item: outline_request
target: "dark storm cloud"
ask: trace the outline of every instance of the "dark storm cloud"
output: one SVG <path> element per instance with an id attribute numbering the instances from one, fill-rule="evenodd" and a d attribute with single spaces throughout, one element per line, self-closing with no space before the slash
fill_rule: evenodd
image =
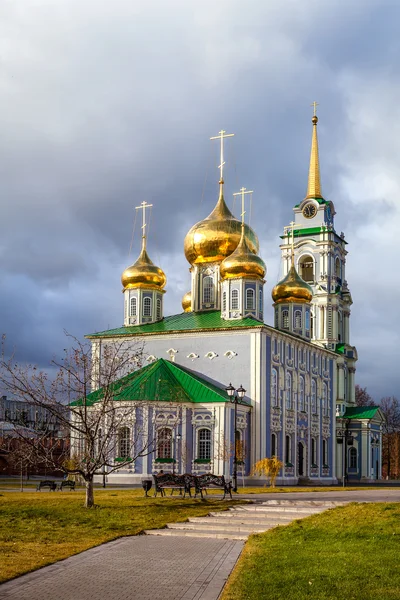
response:
<path id="1" fill-rule="evenodd" d="M 341 2 L 255 0 L 245 5 L 238 0 L 196 3 L 180 0 L 139 2 L 124 0 L 118 2 L 65 0 L 32 4 L 18 0 L 1 4 L 0 91 L 0 170 L 2 215 L 0 221 L 0 267 L 2 327 L 23 358 L 43 364 L 64 345 L 63 328 L 78 336 L 122 324 L 121 271 L 137 257 L 140 239 L 137 221 L 131 255 L 129 251 L 136 207 L 143 199 L 154 204 L 149 233 L 149 255 L 167 272 L 166 312 L 180 312 L 180 298 L 190 285 L 187 263 L 182 253 L 183 239 L 190 226 L 211 212 L 217 196 L 218 148 L 207 139 L 223 127 L 236 135 L 227 145 L 226 200 L 232 208 L 232 194 L 243 185 L 255 190 L 252 217 L 268 267 L 268 291 L 279 275 L 279 235 L 305 193 L 311 132 L 309 104 L 315 99 L 320 103 L 320 153 L 324 194 L 337 205 L 337 230 L 343 229 L 350 244 L 347 266 L 349 284 L 353 293 L 352 337 L 359 350 L 358 381 L 378 396 L 397 393 L 399 378 L 393 365 L 398 335 L 388 334 L 395 311 L 388 306 L 382 314 L 378 299 L 366 284 L 372 275 L 363 275 L 367 264 L 379 272 L 378 279 L 390 277 L 391 260 L 383 260 L 378 248 L 387 249 L 382 230 L 399 221 L 399 209 L 394 204 L 379 228 L 374 228 L 373 202 L 391 202 L 400 189 L 392 158 L 398 154 L 398 136 L 391 144 L 389 157 L 376 120 L 382 111 L 382 88 L 386 113 L 396 110 L 397 87 L 391 80 L 398 71 L 399 42 L 396 30 L 400 9 L 389 1 Z M 377 362 L 373 349 L 376 336 L 383 340 L 382 358 Z M 368 182 L 371 175 L 386 182 L 385 192 Z"/>

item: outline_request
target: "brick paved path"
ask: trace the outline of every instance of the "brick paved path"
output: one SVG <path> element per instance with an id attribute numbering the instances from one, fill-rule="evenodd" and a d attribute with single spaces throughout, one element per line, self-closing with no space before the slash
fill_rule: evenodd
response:
<path id="1" fill-rule="evenodd" d="M 0 598 L 20 600 L 127 600 L 131 599 L 146 600 L 216 600 L 243 547 L 243 542 L 238 541 L 195 538 L 164 538 L 148 536 L 133 536 L 116 540 L 5 583 L 0 586 Z"/>

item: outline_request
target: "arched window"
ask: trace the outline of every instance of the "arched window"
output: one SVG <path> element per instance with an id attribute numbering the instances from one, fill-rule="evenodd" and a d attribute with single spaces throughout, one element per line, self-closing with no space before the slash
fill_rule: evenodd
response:
<path id="1" fill-rule="evenodd" d="M 130 300 L 130 316 L 137 316 L 137 301 L 136 297 L 132 297 Z"/>
<path id="2" fill-rule="evenodd" d="M 262 312 L 263 312 L 263 291 L 260 287 L 259 292 L 259 311 Z"/>
<path id="3" fill-rule="evenodd" d="M 271 402 L 272 406 L 278 406 L 278 384 L 277 386 L 278 378 L 278 374 L 276 369 L 272 367 L 271 380 Z"/>
<path id="4" fill-rule="evenodd" d="M 316 442 L 315 438 L 311 438 L 311 464 L 312 466 L 317 464 L 316 451 Z"/>
<path id="5" fill-rule="evenodd" d="M 308 283 L 314 283 L 314 262 L 313 257 L 309 255 L 305 255 L 300 258 L 299 265 L 299 269 L 301 278 Z"/>
<path id="6" fill-rule="evenodd" d="M 289 311 L 285 309 L 285 310 L 282 311 L 282 329 L 288 329 L 289 327 Z"/>
<path id="7" fill-rule="evenodd" d="M 210 276 L 205 276 L 203 279 L 203 302 L 207 304 L 215 302 L 214 301 L 214 282 L 212 277 Z"/>
<path id="8" fill-rule="evenodd" d="M 146 317 L 151 317 L 152 315 L 152 299 L 149 297 L 145 297 L 143 301 L 143 316 Z"/>
<path id="9" fill-rule="evenodd" d="M 272 433 L 271 436 L 271 458 L 275 456 L 277 456 L 277 449 L 276 438 L 276 434 Z"/>
<path id="10" fill-rule="evenodd" d="M 322 414 L 327 417 L 328 413 L 327 392 L 327 387 L 326 383 L 323 383 L 322 390 Z"/>
<path id="11" fill-rule="evenodd" d="M 255 308 L 255 291 L 252 289 L 247 289 L 246 292 L 246 310 L 254 310 Z"/>
<path id="12" fill-rule="evenodd" d="M 292 409 L 292 378 L 291 373 L 288 372 L 286 375 L 286 408 L 290 410 Z"/>
<path id="13" fill-rule="evenodd" d="M 335 262 L 335 273 L 336 277 L 340 279 L 341 277 L 341 266 L 339 257 L 336 257 Z"/>
<path id="14" fill-rule="evenodd" d="M 127 427 L 121 427 L 118 431 L 118 457 L 126 459 L 130 457 L 130 429 Z"/>
<path id="15" fill-rule="evenodd" d="M 285 440 L 285 463 L 287 464 L 291 464 L 292 462 L 291 457 L 292 459 L 291 452 L 291 437 L 288 435 L 286 435 Z"/>
<path id="16" fill-rule="evenodd" d="M 198 431 L 198 439 L 197 458 L 200 460 L 211 460 L 211 433 L 210 429 L 203 428 Z"/>
<path id="17" fill-rule="evenodd" d="M 231 309 L 234 310 L 238 310 L 239 308 L 239 291 L 235 289 L 231 291 Z"/>
<path id="18" fill-rule="evenodd" d="M 311 385 L 311 410 L 312 414 L 317 414 L 317 392 L 316 381 L 312 378 Z"/>
<path id="19" fill-rule="evenodd" d="M 172 458 L 172 428 L 165 427 L 158 429 L 157 434 L 157 458 L 164 459 L 168 458 Z"/>
<path id="20" fill-rule="evenodd" d="M 358 468 L 357 467 L 357 450 L 355 447 L 351 447 L 349 451 L 349 468 L 354 469 Z"/>
<path id="21" fill-rule="evenodd" d="M 156 310 L 156 316 L 157 320 L 160 320 L 162 316 L 162 308 L 161 299 L 159 298 L 157 299 Z"/>
<path id="22" fill-rule="evenodd" d="M 222 303 L 222 308 L 223 312 L 225 312 L 227 307 L 227 293 L 225 292 L 223 292 Z"/>
<path id="23" fill-rule="evenodd" d="M 302 314 L 300 310 L 296 310 L 294 313 L 294 327 L 297 329 L 301 329 L 302 327 Z"/>
<path id="24" fill-rule="evenodd" d="M 303 376 L 299 376 L 299 382 L 298 401 L 298 405 L 299 411 L 304 411 L 305 405 L 304 384 L 304 378 Z"/>

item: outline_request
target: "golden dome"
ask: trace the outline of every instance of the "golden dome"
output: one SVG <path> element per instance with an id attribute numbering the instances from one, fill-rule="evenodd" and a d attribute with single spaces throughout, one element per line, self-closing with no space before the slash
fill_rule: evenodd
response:
<path id="1" fill-rule="evenodd" d="M 310 303 L 313 296 L 312 288 L 299 276 L 293 263 L 288 273 L 272 290 L 272 296 L 274 303 L 278 304 L 283 303 Z"/>
<path id="2" fill-rule="evenodd" d="M 189 291 L 183 296 L 182 301 L 182 307 L 185 313 L 186 312 L 192 312 L 191 305 L 192 292 L 190 291 Z"/>
<path id="3" fill-rule="evenodd" d="M 214 262 L 220 262 L 234 251 L 239 243 L 241 235 L 241 223 L 232 214 L 226 205 L 223 192 L 223 179 L 220 182 L 220 193 L 218 201 L 214 209 L 208 217 L 194 225 L 185 237 L 184 246 L 185 256 L 190 264 L 198 264 Z M 245 234 L 247 243 L 251 252 L 257 253 L 259 248 L 258 238 L 254 232 L 249 226 L 245 225 Z"/>
<path id="4" fill-rule="evenodd" d="M 242 233 L 239 244 L 232 254 L 222 261 L 220 267 L 220 274 L 222 279 L 228 279 L 244 277 L 262 279 L 264 278 L 266 271 L 266 266 L 263 260 L 250 250 L 245 235 L 245 226 L 243 223 L 242 228 Z"/>
<path id="5" fill-rule="evenodd" d="M 166 284 L 166 277 L 162 269 L 154 265 L 147 254 L 146 247 L 145 238 L 142 239 L 142 249 L 138 258 L 134 264 L 124 270 L 121 279 L 124 289 L 141 288 L 155 289 L 162 290 Z"/>

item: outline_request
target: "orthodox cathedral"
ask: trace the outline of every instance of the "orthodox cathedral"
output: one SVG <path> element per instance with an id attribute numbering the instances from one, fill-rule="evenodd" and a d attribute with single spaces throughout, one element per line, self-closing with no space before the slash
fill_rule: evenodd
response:
<path id="1" fill-rule="evenodd" d="M 221 131 L 218 136 L 221 149 L 218 199 L 211 213 L 191 228 L 184 239 L 184 253 L 190 266 L 191 288 L 182 299 L 182 313 L 164 317 L 163 302 L 167 277 L 151 260 L 147 252 L 146 219 L 147 204 L 143 203 L 142 247 L 138 260 L 123 272 L 124 327 L 89 335 L 95 356 L 101 359 L 104 345 L 123 340 L 128 346 L 143 341 L 146 364 L 133 372 L 123 398 L 137 407 L 137 417 L 119 431 L 115 462 L 127 458 L 137 422 L 146 423 L 147 435 L 157 440 L 155 451 L 130 463 L 108 476 L 110 482 L 137 482 L 157 471 L 200 474 L 210 472 L 231 477 L 235 465 L 249 484 L 256 482 L 250 474 L 252 465 L 262 458 L 276 456 L 284 463 L 277 483 L 282 485 L 308 481 L 330 484 L 344 479 L 365 481 L 381 477 L 381 414 L 379 408 L 357 407 L 355 401 L 356 348 L 350 343 L 350 313 L 352 298 L 346 278 L 347 243 L 344 234 L 335 232 L 335 204 L 323 197 L 320 180 L 316 114 L 313 107 L 311 153 L 306 197 L 293 208 L 292 222 L 284 229 L 280 246 L 283 277 L 272 290 L 274 326 L 264 323 L 266 264 L 259 255 L 259 243 L 256 233 L 245 221 L 245 187 L 240 192 L 242 207 L 241 219 L 234 218 L 224 199 L 224 140 L 232 135 Z M 231 381 L 237 390 L 233 398 L 226 392 Z"/>

